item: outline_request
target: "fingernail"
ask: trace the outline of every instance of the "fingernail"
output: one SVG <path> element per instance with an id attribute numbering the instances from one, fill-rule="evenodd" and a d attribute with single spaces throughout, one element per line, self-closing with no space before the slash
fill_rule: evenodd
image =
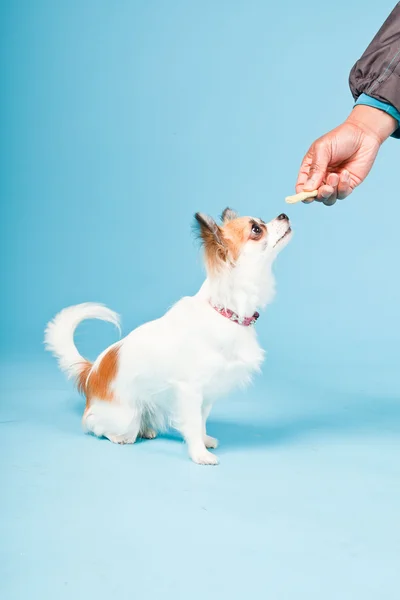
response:
<path id="1" fill-rule="evenodd" d="M 330 181 L 330 185 L 333 187 L 336 187 L 338 185 L 339 181 L 339 176 L 336 174 L 332 174 L 331 177 Z"/>
<path id="2" fill-rule="evenodd" d="M 322 198 L 327 199 L 331 197 L 334 191 L 333 189 L 329 190 L 329 191 L 327 190 L 321 191 L 320 194 Z"/>
<path id="3" fill-rule="evenodd" d="M 348 182 L 350 179 L 350 173 L 347 171 L 345 169 L 342 173 L 341 177 L 344 182 Z"/>

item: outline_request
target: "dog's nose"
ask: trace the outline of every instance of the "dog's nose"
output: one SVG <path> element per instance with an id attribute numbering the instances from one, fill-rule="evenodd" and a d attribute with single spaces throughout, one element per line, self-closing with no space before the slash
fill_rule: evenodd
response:
<path id="1" fill-rule="evenodd" d="M 288 216 L 284 213 L 280 214 L 277 218 L 277 220 L 289 220 Z"/>

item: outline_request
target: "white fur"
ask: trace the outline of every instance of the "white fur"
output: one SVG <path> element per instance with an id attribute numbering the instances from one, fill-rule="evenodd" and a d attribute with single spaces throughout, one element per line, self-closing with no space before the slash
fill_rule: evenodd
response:
<path id="1" fill-rule="evenodd" d="M 76 328 L 82 320 L 92 319 L 96 319 L 109 322 L 113 324 L 120 330 L 119 316 L 114 312 L 101 304 L 89 303 L 84 303 L 79 305 L 70 307 L 63 310 L 50 322 L 49 322 L 45 331 L 45 347 L 57 357 L 60 369 L 68 374 L 69 378 L 76 377 L 79 375 L 82 364 L 86 361 L 79 353 L 74 343 L 73 337 Z"/>
<path id="2" fill-rule="evenodd" d="M 215 448 L 218 442 L 206 434 L 206 422 L 212 405 L 216 398 L 238 386 L 246 385 L 260 368 L 265 353 L 258 344 L 255 327 L 243 327 L 218 314 L 210 305 L 210 301 L 235 311 L 241 317 L 249 316 L 272 300 L 275 289 L 272 264 L 279 250 L 287 244 L 291 234 L 279 241 L 289 227 L 289 222 L 275 219 L 268 224 L 268 234 L 265 242 L 247 241 L 234 267 L 225 265 L 221 271 L 208 277 L 198 293 L 192 297 L 184 297 L 161 318 L 140 326 L 119 342 L 119 358 L 117 375 L 113 385 L 114 402 L 93 399 L 84 416 L 85 430 L 119 443 L 133 443 L 139 434 L 143 437 L 154 437 L 156 432 L 169 424 L 181 432 L 188 445 L 190 457 L 198 464 L 217 464 L 217 457 L 206 448 Z M 83 304 L 63 310 L 49 325 L 46 332 L 46 345 L 58 358 L 61 369 L 74 376 L 79 373 L 79 365 L 83 360 L 73 343 L 73 333 L 79 322 L 88 318 L 104 319 L 118 325 L 117 315 L 103 306 L 92 304 Z"/>

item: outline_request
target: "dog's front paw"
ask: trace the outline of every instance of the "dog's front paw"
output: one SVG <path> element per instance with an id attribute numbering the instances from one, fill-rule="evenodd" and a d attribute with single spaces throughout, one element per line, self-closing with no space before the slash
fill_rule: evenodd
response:
<path id="1" fill-rule="evenodd" d="M 203 450 L 195 453 L 191 453 L 191 458 L 196 464 L 203 465 L 218 465 L 219 462 L 217 457 L 206 449 Z"/>
<path id="2" fill-rule="evenodd" d="M 218 446 L 218 441 L 217 439 L 212 437 L 213 436 L 206 435 L 204 439 L 204 443 L 206 447 L 207 448 L 216 449 Z"/>
<path id="3" fill-rule="evenodd" d="M 116 435 L 110 434 L 105 434 L 105 437 L 115 444 L 123 445 L 128 444 L 134 444 L 136 440 L 136 436 L 132 436 L 131 434 Z"/>

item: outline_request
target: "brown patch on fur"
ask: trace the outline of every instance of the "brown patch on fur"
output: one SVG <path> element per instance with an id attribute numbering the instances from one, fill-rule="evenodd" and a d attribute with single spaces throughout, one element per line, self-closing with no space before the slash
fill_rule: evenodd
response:
<path id="1" fill-rule="evenodd" d="M 93 369 L 93 365 L 88 361 L 83 364 L 81 372 L 78 377 L 77 386 L 80 392 L 86 396 L 86 410 L 90 404 L 92 398 L 96 398 L 102 400 L 111 402 L 113 399 L 113 394 L 110 388 L 116 376 L 118 369 L 119 346 L 112 346 L 102 358 L 96 369 Z"/>
<path id="2" fill-rule="evenodd" d="M 250 231 L 250 225 L 248 217 L 240 217 L 227 223 L 223 228 L 223 235 L 228 245 L 231 254 L 234 260 L 237 260 L 241 249 L 248 240 Z"/>
<path id="3" fill-rule="evenodd" d="M 208 270 L 215 273 L 224 263 L 231 262 L 236 262 L 245 243 L 252 239 L 255 243 L 263 238 L 267 233 L 267 229 L 263 221 L 249 217 L 237 217 L 235 212 L 228 208 L 222 214 L 223 226 L 218 226 L 216 222 L 210 217 L 201 213 L 196 213 L 195 217 L 196 221 L 196 227 L 204 246 L 205 258 Z M 256 232 L 252 231 L 254 226 L 261 230 Z"/>
<path id="4" fill-rule="evenodd" d="M 81 370 L 78 376 L 76 383 L 78 391 L 82 394 L 86 394 L 86 382 L 89 375 L 91 369 L 93 365 L 88 361 L 84 361 L 86 362 L 82 363 Z"/>
<path id="5" fill-rule="evenodd" d="M 223 238 L 226 240 L 230 253 L 235 261 L 238 257 L 245 243 L 250 239 L 257 241 L 261 239 L 266 233 L 266 228 L 264 223 L 256 221 L 249 217 L 240 217 L 229 222 L 222 228 Z M 252 227 L 254 224 L 258 225 L 262 232 L 256 235 L 252 233 Z"/>

